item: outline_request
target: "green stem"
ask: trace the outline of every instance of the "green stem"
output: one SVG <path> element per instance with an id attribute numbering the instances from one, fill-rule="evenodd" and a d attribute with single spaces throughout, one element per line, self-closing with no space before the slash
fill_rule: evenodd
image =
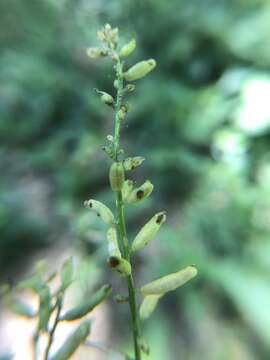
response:
<path id="1" fill-rule="evenodd" d="M 139 344 L 140 330 L 139 317 L 137 309 L 136 294 L 133 277 L 132 274 L 127 277 L 127 281 L 129 296 L 129 304 L 131 315 L 132 320 L 133 340 L 134 344 L 135 360 L 141 360 L 141 352 Z M 118 58 L 116 68 L 118 84 L 117 95 L 117 99 L 115 108 L 116 112 L 115 121 L 114 148 L 114 160 L 118 162 L 118 154 L 120 143 L 120 137 L 121 121 L 118 117 L 117 114 L 123 104 L 122 105 L 124 91 L 123 84 L 123 78 L 122 63 Z M 118 222 L 119 242 L 120 248 L 125 259 L 130 262 L 130 250 L 127 235 L 126 225 L 124 213 L 124 206 L 121 191 L 117 191 L 117 197 L 116 202 Z"/>
<path id="2" fill-rule="evenodd" d="M 55 332 L 59 321 L 60 315 L 61 310 L 62 310 L 63 301 L 63 297 L 64 296 L 60 295 L 57 297 L 56 304 L 56 309 L 57 307 L 56 316 L 53 325 L 50 331 L 49 332 L 49 338 L 45 353 L 44 360 L 48 360 L 49 356 L 50 349 L 52 345 Z"/>

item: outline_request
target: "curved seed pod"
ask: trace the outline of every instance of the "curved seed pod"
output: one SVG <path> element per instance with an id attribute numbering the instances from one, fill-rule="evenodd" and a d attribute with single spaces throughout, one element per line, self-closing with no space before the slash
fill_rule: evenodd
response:
<path id="1" fill-rule="evenodd" d="M 196 267 L 192 265 L 193 266 L 189 266 L 178 272 L 170 274 L 152 282 L 146 285 L 141 288 L 141 291 L 144 296 L 149 295 L 159 295 L 164 294 L 177 288 L 183 285 L 188 281 L 197 275 L 197 271 Z"/>
<path id="2" fill-rule="evenodd" d="M 129 56 L 135 49 L 136 47 L 136 41 L 137 40 L 133 39 L 132 40 L 123 46 L 120 50 L 119 55 L 121 58 Z"/>
<path id="3" fill-rule="evenodd" d="M 112 286 L 107 284 L 101 287 L 89 300 L 85 301 L 79 305 L 68 311 L 62 316 L 61 315 L 60 320 L 65 321 L 70 321 L 79 319 L 86 315 L 87 313 L 91 312 L 94 308 L 105 300 L 110 294 L 112 290 Z"/>
<path id="4" fill-rule="evenodd" d="M 129 179 L 125 180 L 125 181 L 123 185 L 122 192 L 122 197 L 124 202 L 127 202 L 127 199 L 133 190 L 134 188 L 134 184 L 132 180 Z"/>
<path id="5" fill-rule="evenodd" d="M 140 201 L 148 197 L 152 192 L 154 188 L 153 184 L 148 180 L 146 182 L 139 187 L 132 190 L 128 196 L 126 198 L 126 202 L 129 203 L 135 203 Z"/>
<path id="6" fill-rule="evenodd" d="M 141 165 L 145 158 L 144 158 L 140 156 L 135 156 L 137 157 L 130 157 L 126 158 L 123 162 L 124 169 L 127 171 L 132 170 L 136 168 Z"/>
<path id="7" fill-rule="evenodd" d="M 125 180 L 125 176 L 123 164 L 120 162 L 114 162 L 111 166 L 110 168 L 109 175 L 110 184 L 113 191 L 120 191 L 122 188 Z"/>
<path id="8" fill-rule="evenodd" d="M 96 200 L 91 199 L 85 201 L 84 204 L 85 207 L 93 209 L 97 214 L 97 215 L 101 217 L 104 222 L 109 225 L 113 225 L 115 221 L 114 220 L 114 216 L 110 209 L 102 203 Z"/>
<path id="9" fill-rule="evenodd" d="M 110 256 L 112 256 L 121 257 L 121 253 L 119 249 L 117 237 L 117 232 L 115 227 L 111 227 L 107 232 L 108 250 Z"/>
<path id="10" fill-rule="evenodd" d="M 91 47 L 87 49 L 87 52 L 86 50 L 88 56 L 93 59 L 104 57 L 108 55 L 108 51 L 102 49 Z"/>
<path id="11" fill-rule="evenodd" d="M 146 75 L 155 68 L 156 65 L 156 61 L 154 59 L 150 59 L 148 60 L 142 61 L 138 63 L 131 67 L 128 71 L 124 73 L 124 76 L 125 80 L 130 81 L 134 81 L 139 79 L 145 76 Z"/>
<path id="12" fill-rule="evenodd" d="M 160 212 L 156 214 L 144 225 L 135 238 L 132 244 L 132 248 L 130 249 L 134 252 L 140 250 L 146 246 L 151 240 L 153 240 L 159 230 L 161 226 L 166 220 L 166 213 L 164 212 Z"/>
<path id="13" fill-rule="evenodd" d="M 90 332 L 90 322 L 89 320 L 85 320 L 76 328 L 74 332 L 70 335 L 69 336 L 61 347 L 51 359 L 52 360 L 68 360 L 82 343 L 84 343 Z"/>
<path id="14" fill-rule="evenodd" d="M 114 100 L 112 96 L 109 94 L 103 91 L 97 90 L 96 88 L 96 91 L 100 96 L 101 101 L 107 105 L 112 106 L 114 104 Z"/>
<path id="15" fill-rule="evenodd" d="M 144 320 L 150 317 L 151 313 L 152 314 L 156 307 L 160 298 L 163 296 L 161 295 L 149 295 L 144 298 L 142 303 L 141 303 L 139 311 L 140 317 L 143 321 Z"/>
<path id="16" fill-rule="evenodd" d="M 39 317 L 38 329 L 41 331 L 46 331 L 47 329 L 51 313 L 51 306 L 50 301 L 51 303 L 51 297 L 50 290 L 48 286 L 43 286 L 39 294 L 39 309 L 38 313 Z"/>
<path id="17" fill-rule="evenodd" d="M 61 291 L 63 291 L 67 288 L 69 287 L 73 280 L 73 263 L 72 258 L 69 258 L 69 259 L 65 261 L 63 265 L 60 273 L 61 281 Z"/>
<path id="18" fill-rule="evenodd" d="M 117 271 L 120 275 L 125 276 L 129 276 L 131 273 L 131 266 L 129 262 L 123 258 L 115 256 L 112 256 L 108 258 L 108 263 L 111 268 Z"/>

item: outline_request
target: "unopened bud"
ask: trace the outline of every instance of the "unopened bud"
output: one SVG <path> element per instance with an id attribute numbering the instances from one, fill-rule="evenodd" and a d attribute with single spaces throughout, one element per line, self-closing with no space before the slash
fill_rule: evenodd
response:
<path id="1" fill-rule="evenodd" d="M 120 49 L 119 56 L 123 58 L 123 57 L 127 57 L 128 56 L 135 50 L 136 46 L 136 41 L 137 40 L 133 39 L 128 43 L 126 44 Z"/>
<path id="2" fill-rule="evenodd" d="M 114 216 L 110 209 L 102 203 L 96 200 L 91 199 L 85 201 L 84 204 L 85 207 L 92 209 L 96 212 L 98 216 L 100 216 L 105 223 L 110 225 L 114 225 Z"/>
<path id="3" fill-rule="evenodd" d="M 131 267 L 130 263 L 126 260 L 120 257 L 115 256 L 111 256 L 108 260 L 108 263 L 111 268 L 117 271 L 120 275 L 125 276 L 129 276 L 131 273 Z"/>
<path id="4" fill-rule="evenodd" d="M 109 178 L 111 187 L 113 191 L 120 191 L 122 188 L 124 183 L 125 177 L 124 168 L 122 163 L 120 162 L 114 162 L 111 166 L 109 173 Z"/>
<path id="5" fill-rule="evenodd" d="M 196 267 L 192 265 L 193 266 L 189 266 L 178 272 L 170 274 L 152 282 L 146 285 L 141 288 L 141 291 L 144 296 L 149 295 L 161 295 L 173 290 L 183 285 L 191 279 L 197 275 L 197 271 Z"/>
<path id="6" fill-rule="evenodd" d="M 166 216 L 165 212 L 160 212 L 156 214 L 144 225 L 135 238 L 132 244 L 132 252 L 140 250 L 145 247 L 148 243 L 154 239 L 161 226 L 166 220 Z"/>
<path id="7" fill-rule="evenodd" d="M 108 52 L 105 50 L 97 48 L 91 47 L 87 49 L 87 54 L 90 58 L 94 59 L 104 57 L 108 55 Z"/>
<path id="8" fill-rule="evenodd" d="M 115 227 L 111 227 L 107 232 L 108 250 L 110 256 L 112 256 L 121 257 L 121 253 L 119 249 L 118 241 L 117 236 L 117 232 Z"/>
<path id="9" fill-rule="evenodd" d="M 124 73 L 125 80 L 130 81 L 134 81 L 139 79 L 145 76 L 146 75 L 155 68 L 156 64 L 156 62 L 154 59 L 150 59 L 148 60 L 142 61 L 138 63 L 131 67 L 128 71 Z"/>

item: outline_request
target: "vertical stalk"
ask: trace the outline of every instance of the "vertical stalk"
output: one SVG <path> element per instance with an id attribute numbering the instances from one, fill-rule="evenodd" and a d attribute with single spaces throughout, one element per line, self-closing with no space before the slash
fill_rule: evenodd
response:
<path id="1" fill-rule="evenodd" d="M 129 295 L 129 304 L 132 322 L 133 340 L 134 344 L 135 360 L 141 360 L 141 352 L 139 344 L 140 328 L 138 313 L 137 308 L 136 293 L 132 272 L 127 278 L 128 291 Z M 115 109 L 116 113 L 115 118 L 114 149 L 114 160 L 118 162 L 118 154 L 120 143 L 120 139 L 121 121 L 118 116 L 118 112 L 121 108 L 122 104 L 124 91 L 123 82 L 123 65 L 118 57 L 116 66 L 117 82 L 118 80 L 117 96 Z M 127 235 L 126 225 L 124 213 L 124 207 L 121 190 L 116 193 L 116 203 L 118 224 L 119 242 L 120 247 L 123 253 L 123 257 L 130 262 L 130 250 Z"/>

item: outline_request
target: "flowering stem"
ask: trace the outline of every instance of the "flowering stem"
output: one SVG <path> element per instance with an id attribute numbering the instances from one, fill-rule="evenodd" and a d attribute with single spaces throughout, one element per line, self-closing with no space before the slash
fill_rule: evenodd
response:
<path id="1" fill-rule="evenodd" d="M 129 295 L 129 303 L 132 321 L 133 338 L 134 344 L 135 360 L 141 360 L 141 352 L 139 344 L 140 330 L 139 318 L 137 309 L 136 294 L 133 277 L 131 273 L 127 278 L 127 282 Z M 118 112 L 121 108 L 123 99 L 124 91 L 123 82 L 123 65 L 118 57 L 117 61 L 116 70 L 118 86 L 117 89 L 117 96 L 115 108 L 116 113 L 115 118 L 114 148 L 114 160 L 118 162 L 118 155 L 120 143 L 120 137 L 121 121 L 118 116 Z M 117 215 L 118 222 L 119 242 L 120 248 L 125 259 L 130 263 L 130 250 L 127 235 L 125 219 L 124 212 L 124 206 L 121 191 L 118 191 L 116 199 Z"/>

